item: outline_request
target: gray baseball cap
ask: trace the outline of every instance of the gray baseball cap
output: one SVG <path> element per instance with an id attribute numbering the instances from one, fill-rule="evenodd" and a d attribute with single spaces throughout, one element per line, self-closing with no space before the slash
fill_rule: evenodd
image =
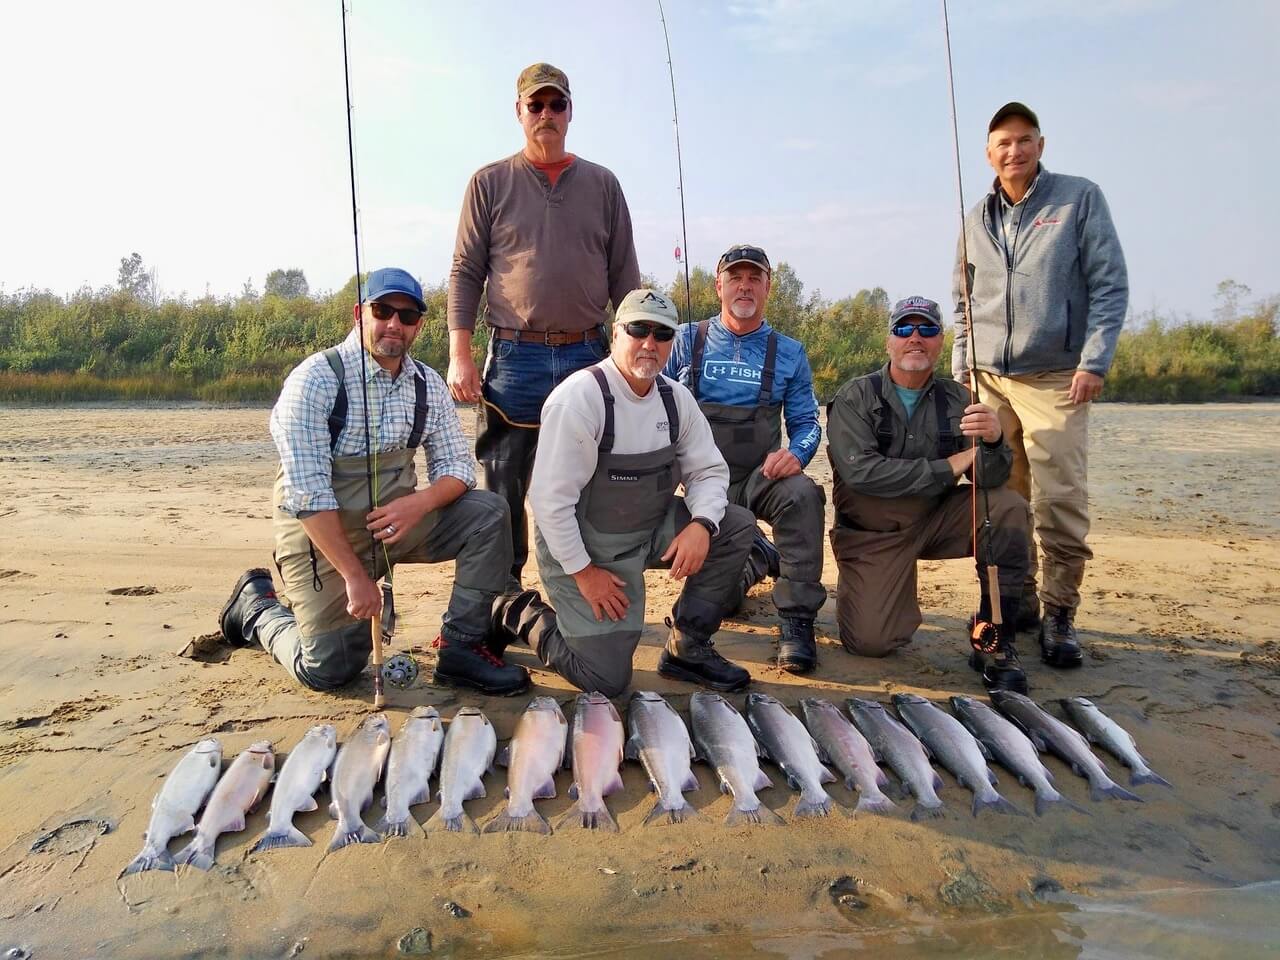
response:
<path id="1" fill-rule="evenodd" d="M 997 110 L 990 121 L 988 129 L 989 133 L 998 127 L 1000 123 L 1010 116 L 1019 116 L 1025 119 L 1039 131 L 1040 123 L 1037 116 L 1033 110 L 1021 102 L 1013 101 L 1005 104 Z"/>
<path id="2" fill-rule="evenodd" d="M 891 327 L 903 320 L 912 317 L 930 321 L 941 326 L 942 322 L 940 307 L 935 301 L 919 296 L 913 296 L 902 299 L 895 303 L 890 314 L 889 323 Z"/>

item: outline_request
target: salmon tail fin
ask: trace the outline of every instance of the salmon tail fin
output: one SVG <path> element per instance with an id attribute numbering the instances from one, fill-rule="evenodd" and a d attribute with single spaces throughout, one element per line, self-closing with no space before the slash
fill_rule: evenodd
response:
<path id="1" fill-rule="evenodd" d="M 148 845 L 124 868 L 118 878 L 137 873 L 154 870 L 173 872 L 177 869 L 173 858 L 165 847 L 155 848 Z"/>
<path id="2" fill-rule="evenodd" d="M 619 832 L 619 828 L 609 811 L 606 805 L 602 804 L 598 810 L 590 811 L 583 809 L 580 800 L 570 810 L 556 821 L 555 826 L 556 831 L 566 828 L 578 828 L 596 830 L 615 833 Z"/>
<path id="3" fill-rule="evenodd" d="M 750 810 L 734 807 L 725 818 L 724 822 L 726 826 L 736 826 L 748 824 L 781 825 L 785 823 L 783 818 L 767 807 L 762 804 L 758 807 Z"/>
<path id="4" fill-rule="evenodd" d="M 190 865 L 205 871 L 211 869 L 215 863 L 214 851 L 199 848 L 194 840 L 181 850 L 174 858 L 175 865 Z"/>
<path id="5" fill-rule="evenodd" d="M 250 851 L 256 852 L 289 847 L 312 847 L 312 841 L 290 823 L 282 829 L 267 830 Z"/>
<path id="6" fill-rule="evenodd" d="M 1006 815 L 1027 816 L 1027 814 L 996 792 L 990 798 L 982 799 L 975 792 L 972 808 L 972 813 L 975 818 L 982 809 L 991 809 Z"/>
<path id="7" fill-rule="evenodd" d="M 405 838 L 412 832 L 415 836 L 421 837 L 425 834 L 422 827 L 413 816 L 409 814 L 406 818 L 393 821 L 385 817 L 381 818 L 374 827 L 375 831 L 382 835 L 384 839 Z"/>
<path id="8" fill-rule="evenodd" d="M 686 802 L 680 807 L 668 810 L 663 807 L 661 798 L 655 802 L 652 809 L 643 822 L 644 827 L 662 822 L 665 817 L 667 823 L 682 823 L 688 820 L 701 817 L 697 811 Z"/>
<path id="9" fill-rule="evenodd" d="M 520 832 L 530 832 L 544 834 L 551 834 L 550 824 L 535 809 L 523 816 L 514 816 L 505 810 L 485 824 L 481 833 Z"/>
<path id="10" fill-rule="evenodd" d="M 1136 786 L 1142 784 L 1157 784 L 1172 789 L 1173 785 L 1167 780 L 1149 769 L 1142 771 L 1135 771 L 1131 774 L 1130 781 L 1130 786 Z"/>
<path id="11" fill-rule="evenodd" d="M 1091 784 L 1091 798 L 1095 801 L 1100 801 L 1104 797 L 1135 802 L 1144 802 L 1142 798 L 1120 786 L 1108 780 L 1106 783 L 1095 785 Z"/>
<path id="12" fill-rule="evenodd" d="M 466 832 L 478 834 L 479 830 L 469 816 L 464 812 L 460 810 L 455 816 L 445 817 L 441 808 L 427 822 L 424 826 L 424 830 L 427 834 L 434 832 Z"/>
<path id="13" fill-rule="evenodd" d="M 945 816 L 945 805 L 940 802 L 933 804 L 927 804 L 923 802 L 917 802 L 911 813 L 910 818 L 913 821 L 918 821 L 930 819 L 938 819 Z"/>
<path id="14" fill-rule="evenodd" d="M 897 807 L 895 803 L 884 794 L 878 795 L 861 795 L 855 807 L 855 813 L 866 812 L 881 814 L 887 814 Z"/>
<path id="15" fill-rule="evenodd" d="M 361 821 L 354 829 L 344 830 L 344 825 L 340 823 L 328 848 L 329 853 L 355 843 L 381 843 L 381 837 Z"/>
<path id="16" fill-rule="evenodd" d="M 803 794 L 793 813 L 796 818 L 813 818 L 828 817 L 831 812 L 831 798 L 822 791 L 817 797 L 806 799 Z"/>

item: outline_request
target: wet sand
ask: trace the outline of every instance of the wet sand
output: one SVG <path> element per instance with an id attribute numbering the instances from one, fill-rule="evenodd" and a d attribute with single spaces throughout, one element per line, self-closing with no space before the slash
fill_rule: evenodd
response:
<path id="1" fill-rule="evenodd" d="M 1063 792 L 1093 815 L 1053 812 L 1040 819 L 968 814 L 970 794 L 943 772 L 948 816 L 926 824 L 909 821 L 910 799 L 891 817 L 851 816 L 855 796 L 834 784 L 835 819 L 792 822 L 795 797 L 771 767 L 777 786 L 760 794 L 787 826 L 726 829 L 728 806 L 708 766 L 696 764 L 698 822 L 643 828 L 651 803 L 639 765 L 625 765 L 625 791 L 608 799 L 622 833 L 432 837 L 324 853 L 333 829 L 323 809 L 296 817 L 315 847 L 248 854 L 266 822 L 266 807 L 251 815 L 245 832 L 222 837 L 214 871 L 115 877 L 138 850 L 160 780 L 195 739 L 217 734 L 228 757 L 265 736 L 282 756 L 313 722 L 333 721 L 345 737 L 372 699 L 368 676 L 335 696 L 300 690 L 262 651 L 245 650 L 199 663 L 175 652 L 209 631 L 236 575 L 270 560 L 269 490 L 275 467 L 263 409 L 218 409 L 200 406 L 0 408 L 0 810 L 0 950 L 19 944 L 39 957 L 257 956 L 392 956 L 410 929 L 429 930 L 434 951 L 460 957 L 602 952 L 620 956 L 664 942 L 698 945 L 683 955 L 712 956 L 780 936 L 816 956 L 834 933 L 884 947 L 934 924 L 1000 922 L 995 937 L 1047 956 L 1077 956 L 1080 946 L 1032 921 L 1060 891 L 1100 903 L 1157 890 L 1228 888 L 1280 878 L 1280 546 L 1274 479 L 1280 472 L 1280 405 L 1259 403 L 1194 406 L 1102 405 L 1095 412 L 1092 450 L 1094 551 L 1079 623 L 1089 653 L 1083 670 L 1063 674 L 1029 662 L 1033 695 L 1042 700 L 1079 694 L 1091 696 L 1133 732 L 1149 762 L 1177 788 L 1138 787 L 1147 803 L 1090 803 L 1086 784 L 1053 758 L 1046 761 Z M 922 563 L 921 594 L 927 620 L 911 646 L 886 662 L 854 658 L 838 646 L 831 602 L 819 618 L 821 666 L 811 679 L 782 674 L 770 664 L 775 618 L 764 587 L 718 638 L 720 650 L 752 669 L 755 686 L 794 706 L 799 697 L 980 694 L 961 636 L 975 590 L 966 562 Z M 449 589 L 450 568 L 401 568 L 399 650 L 410 644 L 429 676 L 430 648 Z M 691 688 L 656 677 L 661 621 L 677 591 L 654 572 L 635 680 L 685 710 Z M 415 704 L 435 703 L 447 719 L 462 704 L 479 704 L 506 738 L 528 698 L 488 700 L 426 685 L 389 695 L 393 728 Z M 521 650 L 512 656 L 533 670 L 537 692 L 571 699 L 569 687 Z M 468 810 L 481 824 L 503 805 L 501 771 Z M 559 797 L 539 804 L 550 818 L 568 809 L 569 774 L 559 775 Z M 998 769 L 1008 799 L 1029 811 L 1031 794 Z M 821 456 L 809 472 L 829 484 L 829 469 Z M 414 808 L 420 822 L 436 811 L 435 802 Z"/>

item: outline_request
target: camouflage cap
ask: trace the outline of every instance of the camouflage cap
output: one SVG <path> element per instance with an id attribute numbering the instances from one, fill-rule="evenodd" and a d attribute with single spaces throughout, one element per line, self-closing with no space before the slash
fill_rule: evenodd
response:
<path id="1" fill-rule="evenodd" d="M 615 322 L 624 323 L 635 321 L 646 321 L 659 324 L 675 330 L 679 328 L 679 317 L 675 306 L 667 297 L 651 289 L 641 288 L 632 291 L 625 296 L 615 313 Z"/>
<path id="2" fill-rule="evenodd" d="M 517 96 L 522 99 L 538 90 L 549 87 L 559 90 L 565 97 L 571 97 L 569 82 L 566 74 L 551 64 L 540 62 L 526 67 L 519 75 L 517 82 Z"/>

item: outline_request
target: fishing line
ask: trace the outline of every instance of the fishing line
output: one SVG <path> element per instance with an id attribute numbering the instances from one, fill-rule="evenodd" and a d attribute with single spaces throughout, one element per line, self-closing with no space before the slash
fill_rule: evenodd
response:
<path id="1" fill-rule="evenodd" d="M 367 368 L 369 361 L 365 344 L 363 316 L 364 288 L 361 269 L 359 219 L 352 111 L 347 20 L 348 16 L 347 0 L 340 0 L 343 46 L 343 59 L 348 149 L 356 278 L 357 306 L 357 318 L 361 351 L 361 392 L 363 403 L 366 473 L 371 509 L 377 506 L 377 494 L 374 482 L 374 458 L 371 440 Z M 379 710 L 385 703 L 382 670 L 383 664 L 381 618 L 379 613 L 371 619 L 374 708 Z M 376 538 L 371 532 L 370 577 L 376 581 Z"/>
<path id="2" fill-rule="evenodd" d="M 966 338 L 966 359 L 969 373 L 968 382 L 971 404 L 980 402 L 977 379 L 976 356 L 971 307 L 971 265 L 968 254 L 961 156 L 960 151 L 947 0 L 941 0 L 943 19 L 950 109 L 960 223 L 962 263 L 961 276 L 962 303 Z M 993 653 L 1001 624 L 998 589 L 998 568 L 991 561 L 991 523 L 988 491 L 983 487 L 983 530 L 987 535 L 984 546 L 988 582 L 986 586 L 991 606 L 992 624 L 982 624 L 975 615 L 971 639 L 975 647 L 986 653 Z M 980 484 L 981 452 L 978 448 L 979 438 L 974 436 L 971 443 L 974 453 L 971 492 L 971 510 L 975 565 L 979 559 L 979 531 L 977 495 Z M 975 569 L 980 605 L 984 587 L 981 574 Z M 995 631 L 986 631 L 984 627 L 994 625 Z"/>
<path id="3" fill-rule="evenodd" d="M 676 98 L 676 91 L 668 30 L 661 0 L 657 0 L 666 48 L 673 107 L 673 122 L 675 133 L 678 179 L 678 189 L 680 200 L 682 239 L 682 248 L 686 295 L 686 322 L 693 322 L 691 299 L 691 286 L 689 268 L 689 253 L 687 237 L 686 215 L 683 185 L 683 170 Z"/>

